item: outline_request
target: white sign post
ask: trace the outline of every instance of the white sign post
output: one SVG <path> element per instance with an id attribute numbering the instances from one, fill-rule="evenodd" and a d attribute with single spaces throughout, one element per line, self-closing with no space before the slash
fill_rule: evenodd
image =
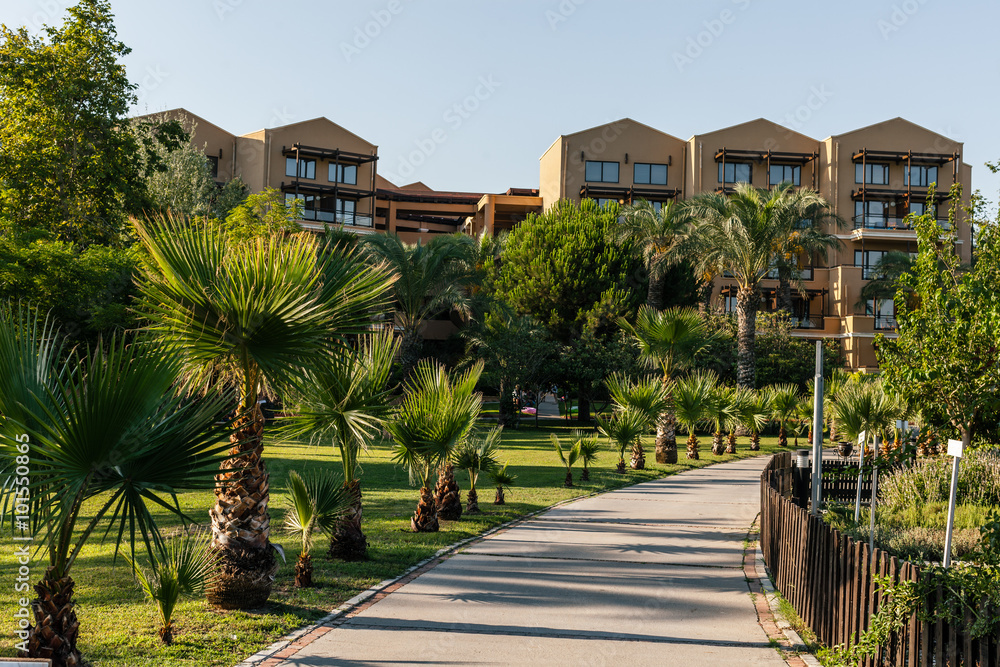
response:
<path id="1" fill-rule="evenodd" d="M 949 568 L 951 561 L 951 548 L 955 511 L 960 460 L 963 455 L 963 442 L 960 440 L 948 439 L 948 455 L 954 457 L 951 483 L 945 541 L 944 552 L 944 559 L 943 564 L 945 568 Z"/>
<path id="2" fill-rule="evenodd" d="M 867 434 L 865 430 L 858 434 L 859 458 L 859 468 L 856 495 L 856 504 L 854 518 L 855 525 L 859 522 L 860 518 L 861 494 L 861 487 L 863 471 L 864 457 L 864 453 Z"/>
<path id="3" fill-rule="evenodd" d="M 823 350 L 821 341 L 817 340 L 816 346 L 814 390 L 813 439 L 813 455 L 811 501 L 811 515 L 818 516 L 820 512 L 822 489 L 822 449 L 824 421 L 823 416 L 823 400 L 824 390 L 823 367 Z"/>

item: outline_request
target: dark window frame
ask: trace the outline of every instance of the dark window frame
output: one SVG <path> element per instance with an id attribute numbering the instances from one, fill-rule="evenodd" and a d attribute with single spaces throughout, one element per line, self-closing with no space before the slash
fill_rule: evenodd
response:
<path id="1" fill-rule="evenodd" d="M 722 184 L 734 184 L 744 182 L 748 184 L 752 184 L 753 166 L 753 162 L 735 161 L 720 162 L 718 164 L 718 182 Z M 744 181 L 736 179 L 736 166 L 742 166 L 747 168 L 748 179 Z M 724 167 L 729 167 L 733 167 L 733 176 L 732 180 L 725 180 Z"/>
<path id="2" fill-rule="evenodd" d="M 855 184 L 876 185 L 889 185 L 890 179 L 890 165 L 887 163 L 868 163 L 864 164 L 857 162 L 855 172 Z M 884 176 L 884 181 L 879 183 L 874 182 L 874 180 L 869 180 L 869 171 L 876 167 L 882 168 Z M 862 172 L 862 178 L 860 181 L 857 175 L 860 169 Z"/>
<path id="3" fill-rule="evenodd" d="M 585 160 L 585 182 L 615 183 L 619 183 L 620 175 L 620 164 L 616 161 Z M 587 172 L 591 164 L 600 165 L 601 169 L 601 180 L 594 180 L 587 177 Z M 605 177 L 605 170 L 606 166 L 611 164 L 615 165 L 616 173 L 616 177 L 613 181 Z"/>
<path id="4" fill-rule="evenodd" d="M 771 178 L 770 170 L 768 176 L 771 186 L 786 182 L 790 182 L 795 186 L 801 186 L 801 174 L 802 166 L 794 164 L 770 164 L 769 170 L 780 168 L 784 170 L 791 169 L 793 174 L 793 179 L 784 179 L 776 180 Z"/>
<path id="5" fill-rule="evenodd" d="M 665 186 L 669 177 L 669 169 L 667 164 L 663 163 L 653 163 L 635 162 L 633 165 L 633 183 L 645 185 L 660 185 Z M 653 167 L 663 167 L 663 182 L 653 181 Z M 641 167 L 647 167 L 648 179 L 644 181 L 637 178 L 636 170 Z"/>
<path id="6" fill-rule="evenodd" d="M 316 160 L 311 158 L 304 158 L 286 157 L 286 166 L 285 175 L 291 177 L 300 179 L 315 180 Z M 296 164 L 299 166 L 296 171 Z"/>
<path id="7" fill-rule="evenodd" d="M 938 182 L 938 167 L 934 165 L 912 165 L 910 166 L 904 166 L 904 186 L 910 185 L 910 171 L 911 167 L 916 170 L 920 170 L 923 176 L 922 182 L 912 184 L 912 187 L 930 187 L 930 184 Z M 934 178 L 929 178 L 930 170 L 934 170 Z"/>

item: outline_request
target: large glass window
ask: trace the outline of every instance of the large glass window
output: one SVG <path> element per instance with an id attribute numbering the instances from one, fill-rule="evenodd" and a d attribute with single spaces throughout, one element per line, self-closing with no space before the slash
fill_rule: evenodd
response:
<path id="1" fill-rule="evenodd" d="M 874 327 L 875 330 L 887 330 L 896 328 L 895 309 L 893 300 L 889 299 L 877 299 L 866 301 L 866 315 L 874 316 L 875 320 Z"/>
<path id="2" fill-rule="evenodd" d="M 293 157 L 286 157 L 286 170 L 285 175 L 298 178 L 315 179 L 315 173 L 316 161 L 313 159 L 301 158 L 297 160 Z M 296 163 L 298 163 L 298 170 L 296 170 Z"/>
<path id="3" fill-rule="evenodd" d="M 667 164 L 635 163 L 633 181 L 636 184 L 667 185 Z"/>
<path id="4" fill-rule="evenodd" d="M 889 164 L 865 164 L 857 163 L 856 168 L 855 183 L 861 183 L 875 185 L 889 185 Z"/>
<path id="5" fill-rule="evenodd" d="M 888 227 L 888 209 L 887 202 L 881 201 L 855 201 L 855 226 L 858 227 L 881 229 Z"/>
<path id="6" fill-rule="evenodd" d="M 723 163 L 720 162 L 718 166 L 718 178 L 720 183 L 737 183 L 742 182 L 747 183 L 751 183 L 752 167 L 750 163 L 731 162 Z"/>
<path id="7" fill-rule="evenodd" d="M 917 187 L 928 187 L 932 183 L 936 183 L 938 178 L 937 174 L 938 168 L 934 166 L 915 165 L 910 167 L 904 167 L 904 185 L 911 185 Z"/>
<path id="8" fill-rule="evenodd" d="M 801 166 L 795 165 L 775 165 L 771 164 L 769 173 L 771 185 L 776 185 L 785 182 L 789 182 L 796 186 L 801 185 Z"/>
<path id="9" fill-rule="evenodd" d="M 347 165 L 331 163 L 329 166 L 328 178 L 329 182 L 334 182 L 355 185 L 357 184 L 357 179 L 358 167 L 355 165 Z"/>
<path id="10" fill-rule="evenodd" d="M 302 211 L 302 219 L 309 220 L 317 220 L 317 200 L 315 196 L 302 194 L 289 193 L 285 193 L 285 199 L 286 205 L 291 206 L 296 199 L 301 203 Z"/>
<path id="11" fill-rule="evenodd" d="M 586 161 L 585 180 L 589 182 L 594 182 L 619 183 L 619 163 L 607 161 Z"/>
<path id="12" fill-rule="evenodd" d="M 862 277 L 867 280 L 876 276 L 874 269 L 875 265 L 887 254 L 887 251 L 867 251 L 855 250 L 855 266 L 860 266 L 863 268 Z"/>

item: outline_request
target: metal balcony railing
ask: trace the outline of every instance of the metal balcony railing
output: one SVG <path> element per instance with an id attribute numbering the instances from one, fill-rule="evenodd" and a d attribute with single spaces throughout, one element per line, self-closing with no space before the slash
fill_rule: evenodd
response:
<path id="1" fill-rule="evenodd" d="M 824 325 L 824 315 L 810 315 L 805 317 L 792 317 L 792 326 L 796 329 L 823 329 Z"/>
<path id="2" fill-rule="evenodd" d="M 874 330 L 878 331 L 895 330 L 896 328 L 896 321 L 894 317 L 888 316 L 876 316 L 874 322 Z"/>
<path id="3" fill-rule="evenodd" d="M 853 217 L 854 229 L 896 230 L 903 231 L 909 231 L 913 229 L 905 217 L 894 217 L 875 215 L 860 215 Z M 937 220 L 944 230 L 950 229 L 950 225 L 947 218 L 938 218 Z"/>
<path id="4" fill-rule="evenodd" d="M 373 219 L 371 215 L 356 213 L 349 213 L 309 209 L 302 211 L 302 219 L 307 220 L 347 226 L 365 227 L 369 228 L 373 227 Z"/>

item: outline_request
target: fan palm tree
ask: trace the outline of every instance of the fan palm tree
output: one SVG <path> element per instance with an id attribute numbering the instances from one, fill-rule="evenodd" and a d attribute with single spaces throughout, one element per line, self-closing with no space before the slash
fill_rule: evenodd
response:
<path id="1" fill-rule="evenodd" d="M 648 421 L 647 430 L 653 427 L 661 414 L 669 410 L 669 398 L 661 380 L 650 376 L 634 382 L 624 374 L 615 373 L 606 382 L 615 409 L 620 411 L 630 407 L 645 415 Z M 631 468 L 636 469 L 644 469 L 645 459 L 640 437 L 633 442 L 631 454 Z"/>
<path id="2" fill-rule="evenodd" d="M 726 453 L 726 445 L 724 441 L 724 430 L 730 425 L 735 423 L 736 411 L 737 406 L 734 400 L 736 393 L 734 388 L 717 385 L 713 390 L 708 412 L 708 421 L 714 426 L 713 437 L 713 442 L 711 450 L 714 455 L 722 455 Z"/>
<path id="3" fill-rule="evenodd" d="M 737 369 L 737 385 L 749 388 L 755 387 L 755 354 L 754 347 L 757 311 L 760 304 L 759 285 L 770 271 L 777 253 L 783 248 L 787 238 L 808 215 L 815 215 L 824 202 L 816 193 L 806 190 L 795 190 L 787 183 L 770 190 L 757 189 L 745 183 L 738 183 L 731 195 L 708 193 L 698 196 L 688 205 L 697 221 L 693 235 L 697 240 L 698 262 L 704 269 L 729 271 L 737 285 L 738 364 Z"/>
<path id="4" fill-rule="evenodd" d="M 216 567 L 215 559 L 208 543 L 194 540 L 190 534 L 170 540 L 167 546 L 165 557 L 152 556 L 149 569 L 141 568 L 131 556 L 125 555 L 133 570 L 145 595 L 157 605 L 161 626 L 158 632 L 161 641 L 168 646 L 173 643 L 173 631 L 172 616 L 181 597 L 200 597 L 215 575 Z"/>
<path id="5" fill-rule="evenodd" d="M 637 315 L 635 325 L 631 324 L 623 319 L 618 320 L 621 328 L 632 337 L 639 350 L 641 361 L 650 367 L 658 369 L 662 374 L 662 382 L 667 398 L 667 408 L 658 418 L 655 445 L 656 462 L 661 463 L 676 463 L 677 457 L 673 403 L 670 397 L 672 384 L 679 374 L 692 366 L 697 356 L 708 344 L 712 338 L 697 311 L 689 308 L 673 308 L 662 311 L 643 306 Z"/>
<path id="6" fill-rule="evenodd" d="M 792 224 L 787 235 L 782 239 L 775 256 L 774 265 L 777 272 L 778 286 L 776 293 L 776 309 L 791 313 L 792 309 L 792 283 L 796 282 L 799 293 L 804 293 L 799 263 L 802 257 L 808 258 L 811 264 L 813 257 L 818 256 L 825 259 L 829 250 L 839 247 L 841 242 L 836 235 L 823 231 L 826 225 L 831 224 L 839 230 L 846 224 L 843 219 L 830 211 L 828 203 L 814 191 L 806 189 L 790 189 L 788 193 L 790 209 L 801 211 L 803 217 L 798 220 L 789 220 Z"/>
<path id="7" fill-rule="evenodd" d="M 150 322 L 149 327 L 182 362 L 188 376 L 201 384 L 216 376 L 237 389 L 237 429 L 231 437 L 232 457 L 219 474 L 215 506 L 211 511 L 214 549 L 218 551 L 220 571 L 208 593 L 209 602 L 222 608 L 255 608 L 268 600 L 277 563 L 270 544 L 269 474 L 262 458 L 264 421 L 257 402 L 262 392 L 300 386 L 306 369 L 326 356 L 346 353 L 348 336 L 367 332 L 372 312 L 384 306 L 392 279 L 385 266 L 367 265 L 343 245 L 324 249 L 308 236 L 258 238 L 242 243 L 234 242 L 216 226 L 196 226 L 172 217 L 160 217 L 132 223 L 151 258 L 141 276 L 142 312 Z"/>
<path id="8" fill-rule="evenodd" d="M 732 390 L 731 399 L 732 411 L 731 416 L 726 425 L 728 430 L 727 443 L 725 454 L 737 454 L 737 430 L 744 427 L 744 423 L 754 411 L 753 406 L 756 400 L 755 391 L 736 386 Z"/>
<path id="9" fill-rule="evenodd" d="M 904 408 L 898 400 L 887 392 L 881 380 L 875 381 L 849 381 L 832 400 L 831 413 L 840 430 L 853 440 L 863 432 L 872 437 L 878 434 L 883 434 L 894 426 L 895 419 L 904 412 Z"/>
<path id="10" fill-rule="evenodd" d="M 511 486 L 516 481 L 517 476 L 508 472 L 508 462 L 501 466 L 497 466 L 487 471 L 491 483 L 496 489 L 494 505 L 505 505 L 505 490 L 509 490 Z"/>
<path id="11" fill-rule="evenodd" d="M 474 436 L 469 438 L 456 449 L 453 458 L 455 467 L 468 473 L 470 481 L 470 489 L 467 497 L 466 514 L 480 514 L 476 485 L 480 474 L 496 468 L 499 464 L 497 458 L 502 435 L 502 427 L 496 427 L 487 432 L 485 436 L 478 437 Z"/>
<path id="12" fill-rule="evenodd" d="M 315 532 L 331 533 L 335 530 L 341 517 L 353 509 L 355 499 L 351 488 L 343 484 L 342 480 L 328 474 L 314 474 L 304 477 L 292 469 L 289 473 L 289 486 L 290 506 L 285 516 L 285 531 L 301 539 L 301 548 L 295 567 L 295 586 L 305 588 L 313 587 L 312 577 L 313 567 L 310 553 Z"/>
<path id="13" fill-rule="evenodd" d="M 28 478 L 7 476 L 0 504 L 4 508 L 21 492 L 10 484 L 30 489 L 29 521 L 14 521 L 15 536 L 32 527 L 36 544 L 44 544 L 48 567 L 34 588 L 36 595 L 31 604 L 34 615 L 27 637 L 28 656 L 51 659 L 54 665 L 82 665 L 77 643 L 80 627 L 75 610 L 73 568 L 84 547 L 102 524 L 117 539 L 116 554 L 125 545 L 133 558 L 138 540 L 150 556 L 165 551 L 151 504 L 183 517 L 176 500 L 178 491 L 213 488 L 216 469 L 226 457 L 227 446 L 218 444 L 229 432 L 228 424 L 215 424 L 229 398 L 222 392 L 198 401 L 188 399 L 178 381 L 180 369 L 176 357 L 142 339 L 128 346 L 122 339 L 107 341 L 90 352 L 74 351 L 63 358 L 60 337 L 48 321 L 43 323 L 23 310 L 0 305 L 0 470 L 13 475 L 26 456 L 31 458 Z M 86 503 L 97 503 L 85 512 L 81 510 Z"/>
<path id="14" fill-rule="evenodd" d="M 750 451 L 760 451 L 760 432 L 768 422 L 773 412 L 771 397 L 767 391 L 761 390 L 753 390 L 748 393 L 749 397 L 744 410 L 740 417 L 741 424 L 747 431 L 751 437 Z"/>
<path id="15" fill-rule="evenodd" d="M 580 460 L 583 466 L 580 479 L 584 482 L 590 482 L 590 475 L 589 466 L 596 461 L 599 450 L 599 444 L 595 434 L 586 435 L 578 432 L 575 436 L 578 438 L 580 455 Z"/>
<path id="16" fill-rule="evenodd" d="M 385 425 L 394 441 L 394 460 L 409 469 L 411 481 L 420 482 L 420 500 L 410 524 L 414 532 L 436 532 L 439 528 L 436 506 L 429 484 L 432 473 L 468 438 L 481 411 L 483 397 L 474 390 L 484 367 L 479 362 L 453 377 L 437 362 L 423 360 L 418 362 L 406 384 L 403 398 L 394 418 Z"/>
<path id="17" fill-rule="evenodd" d="M 770 386 L 766 389 L 769 392 L 772 412 L 771 417 L 779 422 L 779 446 L 787 447 L 787 438 L 786 423 L 796 416 L 800 399 L 799 388 L 793 384 L 788 383 Z"/>
<path id="18" fill-rule="evenodd" d="M 373 234 L 365 237 L 364 244 L 369 254 L 378 261 L 387 263 L 396 277 L 392 291 L 393 316 L 394 324 L 401 333 L 400 360 L 403 379 L 407 378 L 420 358 L 423 344 L 421 329 L 423 323 L 441 312 L 453 309 L 468 319 L 472 313 L 472 302 L 469 288 L 477 281 L 476 258 L 476 243 L 469 237 L 460 234 L 435 236 L 429 243 L 412 245 L 405 243 L 395 234 Z"/>
<path id="19" fill-rule="evenodd" d="M 673 394 L 677 419 L 680 424 L 688 431 L 689 436 L 687 442 L 687 459 L 699 459 L 698 442 L 695 429 L 700 425 L 710 420 L 717 380 L 717 376 L 709 371 L 699 371 L 691 374 L 680 380 L 675 384 Z"/>
<path id="20" fill-rule="evenodd" d="M 662 309 L 664 301 L 664 280 L 667 270 L 685 257 L 684 244 L 691 227 L 692 218 L 685 207 L 672 201 L 664 202 L 658 211 L 649 201 L 642 200 L 623 208 L 620 221 L 614 232 L 618 242 L 631 242 L 641 254 L 649 273 L 649 282 L 646 306 L 656 310 Z"/>
<path id="21" fill-rule="evenodd" d="M 566 471 L 564 482 L 564 486 L 569 487 L 573 487 L 572 467 L 580 457 L 580 441 L 576 440 L 572 446 L 565 452 L 557 435 L 553 433 L 554 434 L 550 434 L 550 439 L 558 456 Z"/>
<path id="22" fill-rule="evenodd" d="M 363 560 L 367 553 L 367 541 L 362 528 L 362 496 L 358 457 L 379 434 L 391 411 L 389 382 L 398 345 L 389 331 L 360 337 L 356 348 L 321 358 L 315 368 L 305 372 L 302 390 L 296 393 L 291 403 L 293 416 L 284 424 L 291 436 L 308 437 L 314 442 L 332 441 L 339 450 L 343 469 L 343 483 L 354 499 L 351 510 L 337 517 L 335 526 L 330 532 L 329 554 L 333 557 L 350 561 Z"/>
<path id="23" fill-rule="evenodd" d="M 619 459 L 616 471 L 624 475 L 626 466 L 624 459 L 624 453 L 627 448 L 632 447 L 635 443 L 649 428 L 649 416 L 640 410 L 630 406 L 622 410 L 616 411 L 609 420 L 598 418 L 598 430 L 610 439 L 618 453 Z"/>

